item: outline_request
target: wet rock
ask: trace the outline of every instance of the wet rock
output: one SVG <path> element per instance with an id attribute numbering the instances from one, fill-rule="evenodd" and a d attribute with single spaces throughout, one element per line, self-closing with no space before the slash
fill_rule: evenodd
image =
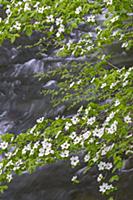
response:
<path id="1" fill-rule="evenodd" d="M 99 200 L 102 198 L 101 197 L 97 190 L 97 185 L 95 184 L 96 180 L 92 175 L 92 177 L 88 174 L 86 177 L 88 176 L 88 184 L 85 184 L 82 180 L 79 185 L 76 185 L 71 183 L 71 179 L 73 175 L 77 169 L 72 169 L 69 164 L 69 163 L 60 161 L 54 164 L 48 165 L 39 170 L 33 174 L 31 175 L 26 174 L 20 177 L 16 177 L 13 181 L 9 186 L 9 189 L 2 196 L 2 200 L 8 200 L 10 196 L 10 200 L 39 200 L 52 200 Z"/>
<path id="2" fill-rule="evenodd" d="M 14 64 L 18 64 L 16 63 L 22 64 L 33 58 L 37 56 L 37 54 L 39 51 L 39 47 L 33 47 L 29 48 L 24 47 L 17 49 L 15 53 L 15 50 L 12 50 L 12 63 Z"/>
<path id="3" fill-rule="evenodd" d="M 4 132 L 8 132 L 8 130 L 9 130 L 14 126 L 14 122 L 9 120 L 10 121 L 6 120 L 0 120 L 0 135 L 6 133 Z"/>
<path id="4" fill-rule="evenodd" d="M 59 67 L 66 62 L 70 63 L 74 58 L 78 62 L 84 62 L 86 58 L 76 58 L 72 57 L 68 58 L 59 58 L 55 57 L 55 53 L 58 52 L 58 49 L 48 49 L 46 53 L 40 53 L 40 47 L 33 45 L 44 36 L 40 33 L 35 32 L 32 36 L 29 37 L 23 36 L 17 39 L 13 46 L 6 40 L 0 50 L 0 134 L 2 134 L 9 131 L 18 134 L 26 130 L 34 125 L 37 119 L 43 116 L 46 117 L 54 117 L 64 113 L 67 105 L 61 105 L 57 108 L 53 108 L 50 102 L 50 97 L 41 95 L 41 88 L 50 89 L 58 89 L 57 85 L 57 81 L 49 77 L 49 81 L 45 84 L 46 80 L 44 82 L 40 82 L 33 76 L 37 73 L 44 72 L 45 74 L 49 70 Z M 0 198 L 0 200 L 105 200 L 98 192 L 98 187 L 96 182 L 97 172 L 96 168 L 89 170 L 87 174 L 83 174 L 85 165 L 79 166 L 81 168 L 71 169 L 68 163 L 59 161 L 59 162 L 49 165 L 37 170 L 34 174 L 30 175 L 28 174 L 24 174 L 20 177 L 16 176 L 13 181 L 9 186 L 9 188 Z M 133 172 L 129 169 L 125 169 L 121 175 L 120 181 L 118 185 L 120 189 L 120 193 L 117 193 L 116 200 L 132 200 L 133 194 L 132 186 L 133 184 Z M 106 53 L 115 53 L 111 63 L 120 67 L 124 65 L 131 66 L 133 59 L 132 52 L 127 53 L 121 50 L 121 44 L 114 43 L 111 47 L 107 47 Z M 92 32 L 94 38 L 95 36 L 95 29 L 88 26 L 82 23 L 69 37 L 74 41 L 78 41 L 83 32 Z M 80 184 L 74 186 L 70 181 L 73 175 L 78 175 L 80 179 Z M 88 60 L 93 62 L 97 59 L 97 55 L 94 56 L 90 55 L 90 59 Z M 101 17 L 98 21 L 103 21 L 105 17 Z M 38 59 L 37 55 L 38 51 L 40 56 Z M 68 117 L 72 114 L 70 110 Z M 31 47 L 26 47 L 27 45 L 31 45 Z"/>
<path id="5" fill-rule="evenodd" d="M 57 161 L 56 163 L 44 166 L 31 175 L 26 173 L 19 177 L 17 175 L 14 179 L 9 185 L 9 189 L 2 195 L 0 199 L 3 200 L 41 200 L 108 200 L 99 193 L 98 185 L 96 180 L 98 175 L 97 168 L 93 166 L 86 174 L 82 173 L 84 170 L 84 165 L 82 162 L 80 166 L 73 169 L 71 168 L 69 163 L 64 161 Z M 132 200 L 133 194 L 132 186 L 133 182 L 133 173 L 127 171 L 125 174 L 121 172 L 120 176 L 120 180 L 117 186 L 121 189 L 117 192 L 115 196 L 115 200 Z M 79 184 L 72 184 L 71 179 L 75 174 L 78 175 L 80 182 Z"/>
<path id="6" fill-rule="evenodd" d="M 10 52 L 7 48 L 0 46 L 0 67 L 4 67 L 8 66 L 11 62 Z"/>
<path id="7" fill-rule="evenodd" d="M 16 77 L 24 75 L 26 77 L 30 76 L 29 75 L 41 72 L 44 72 L 44 63 L 42 61 L 34 59 L 32 59 L 27 62 L 23 64 L 19 64 L 15 65 L 15 69 L 13 73 L 12 72 L 12 76 Z"/>

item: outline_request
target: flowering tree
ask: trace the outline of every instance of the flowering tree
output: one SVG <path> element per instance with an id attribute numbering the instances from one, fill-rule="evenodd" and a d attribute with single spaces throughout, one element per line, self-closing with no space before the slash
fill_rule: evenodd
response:
<path id="1" fill-rule="evenodd" d="M 16 0 L 8 1 L 1 0 L 5 12 L 5 16 L 0 19 L 0 39 L 1 43 L 6 39 L 10 39 L 13 43 L 16 38 L 24 34 L 31 35 L 34 30 L 44 33 L 44 37 L 37 44 L 41 44 L 42 40 L 50 40 L 59 50 L 56 56 L 67 56 L 71 55 L 78 58 L 86 58 L 85 62 L 72 62 L 72 66 L 71 70 L 65 66 L 50 72 L 53 77 L 60 73 L 60 78 L 59 87 L 61 88 L 58 92 L 44 91 L 46 93 L 50 93 L 53 97 L 56 106 L 60 103 L 57 96 L 62 94 L 62 102 L 71 101 L 71 108 L 79 104 L 76 114 L 69 118 L 59 116 L 54 120 L 41 118 L 37 120 L 37 124 L 26 132 L 17 136 L 8 133 L 0 136 L 0 151 L 2 158 L 0 162 L 0 190 L 4 191 L 7 187 L 6 183 L 12 181 L 12 173 L 21 174 L 26 171 L 31 173 L 39 166 L 61 159 L 70 161 L 71 168 L 81 164 L 77 152 L 84 151 L 84 160 L 87 170 L 96 164 L 99 173 L 97 180 L 99 187 L 99 191 L 111 199 L 113 199 L 112 192 L 116 191 L 116 183 L 119 179 L 118 172 L 123 166 L 123 157 L 129 157 L 133 152 L 133 148 L 131 130 L 131 105 L 132 97 L 131 93 L 132 67 L 128 67 L 122 66 L 119 68 L 111 63 L 111 56 L 106 51 L 106 46 L 119 41 L 122 49 L 128 52 L 132 47 L 132 33 L 130 30 L 131 24 L 130 20 L 132 11 L 131 4 L 131 0 L 114 0 L 99 0 L 93 1 L 81 0 L 58 0 L 54 1 L 48 0 L 42 1 L 26 0 L 20 1 Z M 70 34 L 82 23 L 94 29 L 94 34 L 91 32 L 80 34 L 80 41 L 71 40 Z M 87 60 L 92 55 L 96 55 L 98 60 L 92 63 Z M 71 181 L 78 183 L 78 177 L 74 176 Z M 99 16 L 104 16 L 104 22 L 99 22 Z M 81 106 L 83 101 L 87 101 L 86 106 Z"/>

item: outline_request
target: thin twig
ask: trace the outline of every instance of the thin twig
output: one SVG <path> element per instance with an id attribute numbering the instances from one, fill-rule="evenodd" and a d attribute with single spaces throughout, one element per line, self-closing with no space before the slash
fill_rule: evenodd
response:
<path id="1" fill-rule="evenodd" d="M 118 70 L 120 69 L 111 63 L 112 62 L 107 61 L 108 64 L 114 68 Z"/>

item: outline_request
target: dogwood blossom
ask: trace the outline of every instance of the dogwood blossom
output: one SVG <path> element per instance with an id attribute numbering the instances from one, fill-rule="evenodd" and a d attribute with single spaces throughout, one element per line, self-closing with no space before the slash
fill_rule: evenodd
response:
<path id="1" fill-rule="evenodd" d="M 44 149 L 51 148 L 52 144 L 53 143 L 48 142 L 47 139 L 43 139 L 45 140 L 41 142 L 42 145 Z"/>
<path id="2" fill-rule="evenodd" d="M 58 29 L 58 32 L 61 33 L 65 31 L 65 28 L 63 24 L 62 23 Z"/>
<path id="3" fill-rule="evenodd" d="M 54 22 L 54 18 L 53 15 L 49 15 L 48 17 L 47 15 L 46 22 L 51 23 L 49 22 Z"/>
<path id="4" fill-rule="evenodd" d="M 93 15 L 87 17 L 87 22 L 95 22 L 95 16 Z"/>
<path id="5" fill-rule="evenodd" d="M 76 83 L 74 82 L 72 82 L 69 87 L 72 88 L 70 87 L 74 87 L 72 86 Z"/>
<path id="6" fill-rule="evenodd" d="M 77 132 L 72 132 L 69 137 L 72 139 L 73 139 L 77 136 L 76 133 Z"/>
<path id="7" fill-rule="evenodd" d="M 75 14 L 79 14 L 82 10 L 82 7 L 80 6 L 76 8 L 75 13 Z"/>
<path id="8" fill-rule="evenodd" d="M 117 82 L 111 83 L 110 88 L 111 89 L 116 86 L 119 82 L 120 81 L 115 81 Z"/>
<path id="9" fill-rule="evenodd" d="M 37 149 L 38 148 L 40 144 L 39 145 L 39 141 L 38 141 L 34 144 L 33 149 Z"/>
<path id="10" fill-rule="evenodd" d="M 107 183 L 103 183 L 103 184 L 99 186 L 99 191 L 102 193 L 104 193 L 108 190 L 113 189 L 113 185 L 111 183 L 110 185 Z"/>
<path id="11" fill-rule="evenodd" d="M 11 181 L 13 178 L 12 174 L 7 174 L 7 177 L 6 178 L 8 182 L 12 182 Z"/>
<path id="12" fill-rule="evenodd" d="M 122 44 L 121 47 L 124 48 L 128 47 L 128 42 L 126 42 Z"/>
<path id="13" fill-rule="evenodd" d="M 63 158 L 65 158 L 69 156 L 69 150 L 64 150 L 64 151 L 60 153 L 60 156 Z"/>
<path id="14" fill-rule="evenodd" d="M 90 118 L 87 120 L 87 125 L 91 125 L 96 121 L 96 117 L 95 116 Z"/>
<path id="15" fill-rule="evenodd" d="M 119 16 L 117 16 L 113 17 L 110 21 L 113 23 L 116 22 L 119 18 Z"/>
<path id="16" fill-rule="evenodd" d="M 3 150 L 7 149 L 8 145 L 8 143 L 4 141 L 0 143 L 0 148 Z"/>
<path id="17" fill-rule="evenodd" d="M 124 81 L 126 82 L 123 82 L 122 86 L 124 87 L 128 84 L 128 80 Z"/>
<path id="18" fill-rule="evenodd" d="M 76 182 L 74 181 L 79 180 L 77 179 L 78 177 L 77 176 L 73 176 L 71 180 L 72 182 Z"/>
<path id="19" fill-rule="evenodd" d="M 32 10 L 31 9 L 30 5 L 27 1 L 24 6 L 24 12 L 28 11 Z"/>
<path id="20" fill-rule="evenodd" d="M 101 150 L 101 154 L 102 156 L 106 155 L 109 151 L 113 149 L 114 145 L 114 142 L 113 144 L 108 146 L 104 145 L 103 149 Z"/>
<path id="21" fill-rule="evenodd" d="M 38 9 L 37 7 L 37 12 L 41 14 L 43 14 L 43 13 L 45 9 L 44 7 L 39 7 Z"/>
<path id="22" fill-rule="evenodd" d="M 107 5 L 112 5 L 113 1 L 114 0 L 104 0 L 105 3 L 107 3 Z"/>
<path id="23" fill-rule="evenodd" d="M 36 120 L 37 123 L 42 123 L 44 119 L 44 117 L 42 117 Z"/>
<path id="24" fill-rule="evenodd" d="M 107 162 L 109 163 L 107 163 L 102 161 L 98 164 L 98 167 L 99 171 L 105 170 L 109 170 L 113 167 L 112 163 Z"/>
<path id="25" fill-rule="evenodd" d="M 132 121 L 130 116 L 128 115 L 124 117 L 124 122 L 129 123 L 133 122 Z"/>
<path id="26" fill-rule="evenodd" d="M 114 123 L 109 127 L 111 128 L 106 128 L 107 132 L 110 134 L 112 134 L 116 132 L 118 123 L 115 119 Z"/>
<path id="27" fill-rule="evenodd" d="M 42 148 L 39 149 L 39 154 L 38 155 L 39 157 L 43 157 L 45 152 L 46 151 Z"/>
<path id="28" fill-rule="evenodd" d="M 117 99 L 115 102 L 114 106 L 116 107 L 116 106 L 120 105 L 120 101 Z"/>
<path id="29" fill-rule="evenodd" d="M 76 117 L 78 116 L 73 116 L 71 120 L 74 125 L 76 125 L 79 121 L 80 120 Z"/>
<path id="30" fill-rule="evenodd" d="M 103 126 L 109 125 L 107 124 L 109 123 L 111 119 L 113 119 L 116 113 L 117 112 L 114 112 L 112 111 L 107 118 L 106 117 L 104 124 L 103 122 Z"/>
<path id="31" fill-rule="evenodd" d="M 69 128 L 73 125 L 71 123 L 67 122 L 66 121 L 65 128 L 66 131 L 70 129 Z"/>
<path id="32" fill-rule="evenodd" d="M 84 162 L 88 162 L 90 159 L 90 154 L 89 153 L 85 155 L 84 158 Z"/>
<path id="33" fill-rule="evenodd" d="M 90 131 L 87 131 L 82 135 L 84 140 L 86 140 L 90 137 L 91 133 Z"/>
<path id="34" fill-rule="evenodd" d="M 11 27 L 17 30 L 20 30 L 21 28 L 21 22 L 20 24 L 17 20 L 14 25 Z"/>
<path id="35" fill-rule="evenodd" d="M 73 142 L 74 144 L 78 144 L 82 141 L 82 137 L 80 136 L 76 136 Z"/>
<path id="36" fill-rule="evenodd" d="M 68 142 L 66 142 L 62 144 L 61 147 L 63 149 L 68 149 L 70 145 Z"/>
<path id="37" fill-rule="evenodd" d="M 77 165 L 79 162 L 79 157 L 77 156 L 72 156 L 70 159 L 72 167 L 78 166 Z"/>
<path id="38" fill-rule="evenodd" d="M 61 17 L 60 18 L 56 18 L 56 21 L 55 22 L 57 26 L 61 24 L 62 24 L 63 20 Z"/>
<path id="39" fill-rule="evenodd" d="M 98 174 L 100 175 L 97 177 L 97 182 L 99 182 L 103 179 L 103 175 L 102 174 Z"/>
<path id="40" fill-rule="evenodd" d="M 106 87 L 106 85 L 108 84 L 104 83 L 101 85 L 101 89 L 105 87 Z"/>
<path id="41" fill-rule="evenodd" d="M 93 136 L 96 137 L 101 138 L 103 136 L 104 132 L 104 127 L 101 128 L 97 129 L 99 128 L 95 128 L 93 131 Z"/>

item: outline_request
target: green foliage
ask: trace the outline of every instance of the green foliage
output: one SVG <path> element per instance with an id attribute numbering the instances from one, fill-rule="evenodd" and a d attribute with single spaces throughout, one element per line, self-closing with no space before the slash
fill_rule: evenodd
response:
<path id="1" fill-rule="evenodd" d="M 50 94 L 55 106 L 66 103 L 69 110 L 75 107 L 78 108 L 76 113 L 73 117 L 67 118 L 59 116 L 54 120 L 41 118 L 37 120 L 37 124 L 26 132 L 16 136 L 8 133 L 0 136 L 0 151 L 2 158 L 0 162 L 0 173 L 1 191 L 7 188 L 6 184 L 12 180 L 12 175 L 14 172 L 19 175 L 27 171 L 31 173 L 38 167 L 47 163 L 51 163 L 61 159 L 65 159 L 70 160 L 71 167 L 75 167 L 81 163 L 77 152 L 84 151 L 84 159 L 87 169 L 96 164 L 99 172 L 97 179 L 99 186 L 99 191 L 104 194 L 113 199 L 111 193 L 116 191 L 116 184 L 119 179 L 117 172 L 122 168 L 123 162 L 123 158 L 132 155 L 133 149 L 131 130 L 132 88 L 132 72 L 133 68 L 123 67 L 119 69 L 110 62 L 112 55 L 106 51 L 108 45 L 120 42 L 121 48 L 125 51 L 131 50 L 132 46 L 131 16 L 132 8 L 132 0 L 114 0 L 98 0 L 94 1 L 80 0 L 60 0 L 53 1 L 47 0 L 33 1 L 35 0 L 17 1 L 19 0 L 5 1 L 0 1 L 3 5 L 6 13 L 6 17 L 0 18 L 0 40 L 1 44 L 5 39 L 10 39 L 13 43 L 22 33 L 30 36 L 34 30 L 44 33 L 44 39 L 56 46 L 60 47 L 57 56 L 63 56 L 84 57 L 89 60 L 82 62 L 71 62 L 70 66 L 65 64 L 60 67 L 45 74 L 41 75 L 41 79 L 49 80 L 49 77 L 58 79 L 59 91 L 49 90 L 42 91 L 46 94 Z M 70 33 L 76 30 L 82 23 L 91 28 L 95 29 L 95 36 L 90 32 L 81 34 L 80 40 L 78 42 L 71 39 Z M 101 14 L 105 16 L 104 22 L 99 22 L 99 17 Z M 75 183 L 79 182 L 78 177 L 74 176 L 71 180 Z"/>
<path id="2" fill-rule="evenodd" d="M 96 78 L 92 84 L 96 85 L 97 89 L 101 94 L 101 98 L 98 102 L 90 102 L 86 108 L 81 107 L 73 117 L 69 118 L 59 117 L 55 120 L 46 120 L 43 118 L 37 120 L 37 124 L 26 132 L 16 136 L 12 134 L 7 134 L 1 135 L 1 143 L 0 145 L 3 158 L 0 164 L 1 172 L 1 182 L 11 181 L 13 170 L 17 175 L 29 170 L 30 174 L 38 167 L 43 165 L 46 163 L 51 163 L 60 159 L 70 159 L 70 163 L 73 168 L 80 164 L 80 160 L 76 153 L 81 150 L 85 152 L 84 161 L 88 169 L 96 163 L 97 163 L 99 174 L 98 178 L 99 188 L 102 193 L 109 195 L 109 192 L 115 191 L 115 182 L 119 180 L 117 173 L 117 171 L 121 169 L 123 164 L 123 157 L 132 155 L 133 151 L 131 128 L 131 106 L 132 96 L 130 91 L 132 76 L 132 68 L 127 69 L 123 68 L 120 70 L 114 71 L 114 70 L 103 76 Z M 78 177 L 73 177 L 72 179 L 75 183 L 78 182 Z M 108 99 L 108 97 L 111 97 L 110 101 L 103 101 Z M 109 177 L 105 174 L 110 173 Z M 104 100 L 104 94 L 106 95 Z"/>

